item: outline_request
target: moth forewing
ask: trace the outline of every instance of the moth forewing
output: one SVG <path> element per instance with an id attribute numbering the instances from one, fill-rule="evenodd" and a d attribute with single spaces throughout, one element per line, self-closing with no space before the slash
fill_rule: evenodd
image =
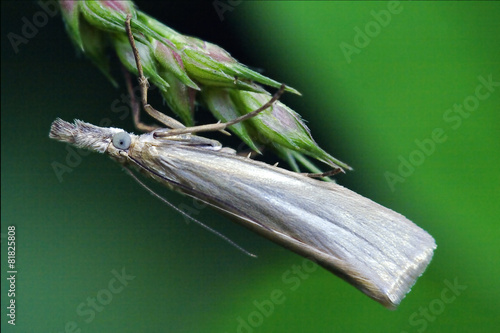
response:
<path id="1" fill-rule="evenodd" d="M 338 274 L 370 296 L 388 307 L 394 307 L 400 302 L 430 261 L 435 244 L 431 236 L 404 217 L 337 184 L 323 182 L 289 171 L 235 155 L 219 153 L 214 151 L 181 145 L 168 148 L 156 148 L 157 168 L 152 170 L 166 179 L 182 185 L 184 189 L 189 189 L 190 194 L 232 214 L 236 220 L 272 240 L 320 264 L 334 273 Z"/>
<path id="2" fill-rule="evenodd" d="M 322 182 L 303 175 L 226 152 L 217 141 L 192 136 L 155 138 L 154 132 L 137 136 L 131 135 L 130 146 L 124 149 L 115 147 L 111 141 L 116 129 L 103 129 L 102 143 L 107 145 L 106 152 L 121 163 L 134 165 L 144 173 L 179 191 L 203 201 L 232 216 L 234 220 L 267 238 L 297 253 L 314 261 L 355 286 L 369 296 L 389 308 L 395 308 L 401 301 L 431 260 L 436 245 L 433 238 L 426 232 L 401 215 L 334 183 Z M 80 122 L 62 126 L 59 119 L 52 126 L 51 137 L 83 147 L 84 143 L 93 142 L 87 149 L 97 145 L 92 140 L 82 139 L 90 129 L 93 139 L 98 127 Z M 55 133 L 68 126 L 73 127 L 74 136 L 62 135 Z"/>

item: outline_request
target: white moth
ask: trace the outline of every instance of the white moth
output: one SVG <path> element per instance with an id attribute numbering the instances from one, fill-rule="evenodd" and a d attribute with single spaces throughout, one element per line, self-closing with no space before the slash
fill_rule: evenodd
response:
<path id="1" fill-rule="evenodd" d="M 350 283 L 372 298 L 389 308 L 395 308 L 401 301 L 430 262 L 436 245 L 433 237 L 403 216 L 335 183 L 321 181 L 271 165 L 236 155 L 234 150 L 223 148 L 219 142 L 187 133 L 167 136 L 169 129 L 160 129 L 138 136 L 116 128 L 102 128 L 77 120 L 72 124 L 57 118 L 52 124 L 50 137 L 76 146 L 107 154 L 123 165 L 130 165 L 171 188 L 202 201 L 227 214 L 241 224 L 269 239 L 317 263 Z"/>

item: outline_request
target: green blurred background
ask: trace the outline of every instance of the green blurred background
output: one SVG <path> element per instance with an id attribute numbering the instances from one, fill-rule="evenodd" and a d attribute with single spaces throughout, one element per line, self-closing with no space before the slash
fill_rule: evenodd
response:
<path id="1" fill-rule="evenodd" d="M 334 156 L 352 165 L 356 171 L 338 177 L 339 183 L 401 213 L 432 234 L 439 245 L 431 265 L 396 311 L 389 311 L 321 268 L 299 276 L 291 268 L 304 265 L 304 260 L 205 208 L 196 216 L 260 257 L 255 261 L 183 218 L 148 194 L 106 157 L 94 154 L 71 160 L 76 164 L 60 183 L 50 164 L 54 162 L 65 163 L 68 153 L 64 145 L 48 139 L 49 124 L 58 116 L 68 121 L 77 118 L 94 123 L 108 117 L 115 126 L 132 130 L 131 118 L 111 111 L 111 105 L 125 93 L 123 86 L 116 90 L 87 59 L 77 57 L 58 16 L 51 18 L 15 52 L 8 36 L 21 35 L 24 23 L 42 10 L 36 2 L 2 1 L 1 143 L 2 239 L 2 331 L 28 332 L 128 332 L 496 332 L 500 323 L 499 250 L 499 126 L 500 85 L 483 88 L 480 77 L 500 83 L 500 2 L 431 2 L 390 4 L 381 2 L 231 2 L 221 21 L 212 2 L 136 2 L 139 7 L 179 31 L 219 44 L 244 64 L 264 69 L 266 75 L 299 89 L 304 97 L 286 95 L 283 100 L 307 120 L 317 143 Z M 17 245 L 16 328 L 6 322 L 6 226 L 16 225 Z M 135 278 L 115 294 L 109 292 L 115 274 L 123 270 Z M 425 154 L 415 141 L 427 142 L 438 128 L 446 139 Z M 192 205 L 191 200 L 163 189 L 162 193 L 175 204 Z M 97 297 L 108 303 L 94 312 L 88 302 Z M 413 160 L 413 169 L 399 171 L 401 160 Z M 270 307 L 271 293 L 282 292 L 281 302 Z M 469 110 L 460 115 L 449 110 L 464 103 Z M 387 173 L 402 177 L 390 186 Z M 200 123 L 210 121 L 210 117 L 199 114 Z M 294 275 L 294 284 L 282 278 Z M 359 34 L 369 29 L 366 39 Z M 390 18 L 382 14 L 392 9 Z"/>

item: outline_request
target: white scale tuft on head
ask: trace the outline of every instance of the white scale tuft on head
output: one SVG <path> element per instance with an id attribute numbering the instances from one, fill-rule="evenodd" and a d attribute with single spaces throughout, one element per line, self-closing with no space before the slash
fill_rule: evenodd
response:
<path id="1" fill-rule="evenodd" d="M 52 123 L 49 137 L 58 141 L 70 143 L 79 148 L 83 148 L 99 152 L 104 153 L 112 139 L 113 135 L 123 131 L 122 129 L 114 128 L 105 128 L 96 126 L 79 120 L 75 120 L 74 125 L 59 118 Z"/>

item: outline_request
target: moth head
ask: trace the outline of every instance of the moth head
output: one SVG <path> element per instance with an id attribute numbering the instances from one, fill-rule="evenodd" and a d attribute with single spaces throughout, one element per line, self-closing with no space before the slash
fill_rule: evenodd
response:
<path id="1" fill-rule="evenodd" d="M 114 135 L 117 133 L 123 132 L 123 130 L 116 128 L 106 128 L 93 125 L 76 119 L 73 124 L 58 118 L 52 123 L 51 130 L 49 134 L 49 137 L 58 141 L 70 143 L 77 147 L 99 152 L 100 153 L 104 153 L 111 142 Z"/>

